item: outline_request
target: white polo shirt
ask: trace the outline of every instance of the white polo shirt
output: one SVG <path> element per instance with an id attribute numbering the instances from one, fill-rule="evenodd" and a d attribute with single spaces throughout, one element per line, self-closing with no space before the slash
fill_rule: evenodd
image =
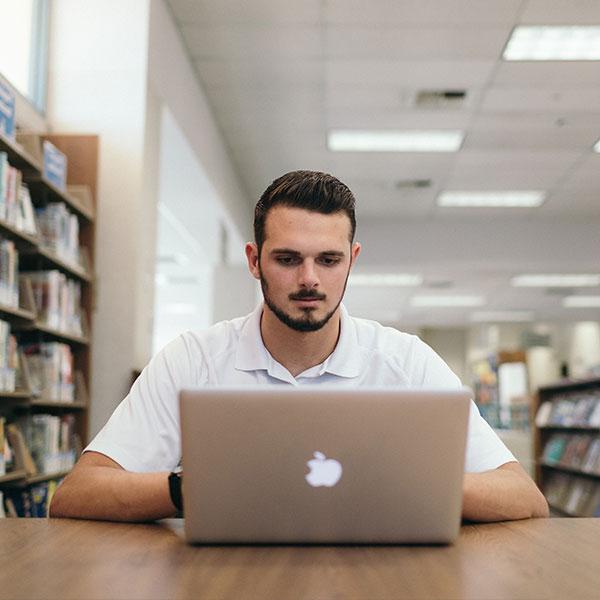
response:
<path id="1" fill-rule="evenodd" d="M 334 352 L 321 364 L 308 369 L 295 377 L 269 354 L 262 340 L 260 322 L 263 307 L 261 303 L 251 314 L 229 321 L 220 322 L 205 331 L 184 333 L 170 343 L 152 359 L 103 428 L 85 450 L 99 452 L 113 459 L 127 470 L 137 472 L 171 471 L 179 463 L 181 452 L 178 393 L 181 389 L 212 385 L 317 385 L 353 388 L 360 387 L 395 387 L 399 389 L 456 389 L 462 387 L 459 379 L 433 350 L 416 336 L 407 334 L 372 321 L 350 317 L 345 308 L 341 306 L 340 336 Z M 476 406 L 472 403 L 469 423 L 465 472 L 479 472 L 492 469 L 516 459 L 480 415 Z"/>

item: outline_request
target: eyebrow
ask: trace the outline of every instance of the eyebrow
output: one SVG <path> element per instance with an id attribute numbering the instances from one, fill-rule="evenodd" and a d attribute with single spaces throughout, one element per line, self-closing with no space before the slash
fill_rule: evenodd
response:
<path id="1" fill-rule="evenodd" d="M 272 250 L 271 250 L 270 254 L 287 254 L 295 256 L 301 256 L 301 253 L 299 251 L 287 248 L 277 248 Z M 327 251 L 320 252 L 319 256 L 327 255 L 328 256 L 344 257 L 345 253 L 343 251 L 333 250 L 325 250 Z"/>

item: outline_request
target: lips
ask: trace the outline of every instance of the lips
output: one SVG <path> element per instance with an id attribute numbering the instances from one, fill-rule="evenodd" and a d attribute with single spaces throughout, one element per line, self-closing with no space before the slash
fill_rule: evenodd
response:
<path id="1" fill-rule="evenodd" d="M 298 298 L 300 299 L 296 299 L 293 301 L 298 302 L 304 304 L 314 304 L 321 301 L 321 299 L 319 298 Z"/>

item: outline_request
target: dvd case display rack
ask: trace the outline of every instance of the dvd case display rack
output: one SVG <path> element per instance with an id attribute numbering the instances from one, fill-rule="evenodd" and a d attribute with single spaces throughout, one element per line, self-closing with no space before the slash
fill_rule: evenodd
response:
<path id="1" fill-rule="evenodd" d="M 534 450 L 536 461 L 536 481 L 548 501 L 552 513 L 556 516 L 583 517 L 600 516 L 600 378 L 577 381 L 564 381 L 538 390 L 535 409 Z"/>
<path id="2" fill-rule="evenodd" d="M 96 188 L 98 161 L 98 137 L 93 135 L 24 135 L 12 140 L 0 134 L 0 151 L 10 166 L 17 170 L 38 217 L 47 208 L 56 209 L 63 221 L 71 219 L 71 245 L 79 244 L 77 261 L 48 244 L 38 225 L 36 234 L 32 235 L 4 219 L 0 219 L 0 238 L 12 242 L 17 249 L 19 270 L 18 303 L 0 303 L 0 320 L 7 324 L 17 348 L 16 379 L 10 387 L 0 385 L 0 467 L 0 512 L 7 508 L 7 500 L 13 498 L 12 508 L 21 503 L 12 516 L 45 516 L 51 493 L 70 469 L 82 447 L 87 443 L 90 400 L 92 330 L 91 317 L 94 307 L 94 264 Z M 64 320 L 52 320 L 40 310 L 40 302 L 47 302 L 48 289 L 34 280 L 51 272 L 47 279 L 59 281 L 59 304 L 68 298 L 70 310 L 77 315 L 77 328 L 64 326 Z M 32 357 L 25 354 L 42 348 L 45 361 L 63 360 L 58 369 L 60 378 L 65 374 L 64 364 L 69 364 L 67 376 L 53 387 L 36 386 L 30 368 Z M 60 189 L 45 176 L 41 149 L 42 139 L 47 140 L 68 158 L 66 189 Z M 3 448 L 9 450 L 10 468 L 6 469 L 7 452 L 2 456 Z M 31 431 L 23 431 L 19 423 L 29 423 Z M 45 456 L 48 446 L 57 451 L 51 456 Z"/>

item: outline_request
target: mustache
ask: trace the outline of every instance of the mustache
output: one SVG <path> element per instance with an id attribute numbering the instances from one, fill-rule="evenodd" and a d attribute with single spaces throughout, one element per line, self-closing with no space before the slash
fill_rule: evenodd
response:
<path id="1" fill-rule="evenodd" d="M 289 295 L 289 300 L 308 300 L 306 299 L 324 300 L 327 296 L 313 290 L 304 289 Z"/>

